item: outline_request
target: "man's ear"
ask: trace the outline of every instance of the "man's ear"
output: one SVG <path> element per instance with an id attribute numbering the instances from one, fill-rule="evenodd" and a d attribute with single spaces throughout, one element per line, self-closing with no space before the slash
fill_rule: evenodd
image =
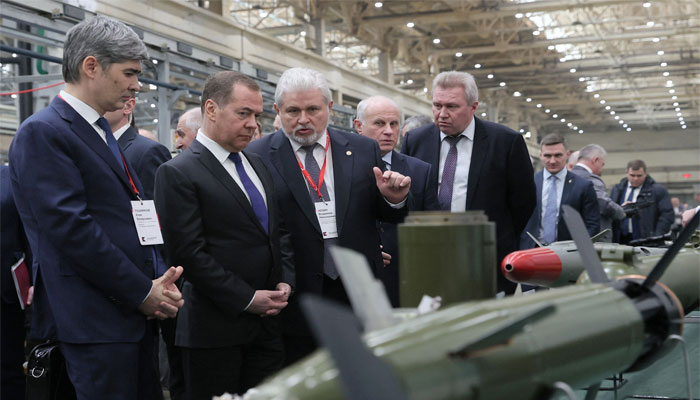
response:
<path id="1" fill-rule="evenodd" d="M 359 119 L 356 119 L 353 121 L 355 129 L 359 134 L 362 134 L 362 124 L 360 120 Z"/>
<path id="2" fill-rule="evenodd" d="M 123 109 L 123 113 L 126 115 L 128 115 L 132 113 L 135 108 L 136 102 L 135 98 L 131 97 L 126 103 L 125 101 L 125 105 Z"/>
<path id="3" fill-rule="evenodd" d="M 208 99 L 205 103 L 204 107 L 205 115 L 202 117 L 205 117 L 211 121 L 212 122 L 216 122 L 216 118 L 217 114 L 218 106 L 212 99 Z"/>
<path id="4" fill-rule="evenodd" d="M 102 67 L 94 56 L 88 56 L 83 59 L 81 66 L 81 70 L 83 74 L 87 77 L 92 79 L 92 78 L 96 77 L 98 73 L 102 71 Z"/>

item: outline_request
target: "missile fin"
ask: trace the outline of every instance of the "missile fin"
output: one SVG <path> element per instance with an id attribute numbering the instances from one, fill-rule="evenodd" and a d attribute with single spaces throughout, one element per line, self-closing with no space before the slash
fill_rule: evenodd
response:
<path id="1" fill-rule="evenodd" d="M 363 255 L 350 249 L 334 246 L 329 250 L 334 260 L 354 312 L 361 321 L 365 331 L 372 331 L 393 326 L 398 320 L 393 316 L 391 304 L 385 291 L 382 282 L 374 278 L 367 261 Z"/>
<path id="2" fill-rule="evenodd" d="M 553 313 L 557 307 L 554 304 L 548 303 L 540 306 L 525 314 L 507 320 L 475 340 L 449 353 L 450 357 L 469 358 L 472 354 L 489 348 L 508 344 L 512 337 L 522 331 L 525 325 L 535 322 Z"/>
<path id="3" fill-rule="evenodd" d="M 301 306 L 316 338 L 329 352 L 338 370 L 345 398 L 352 400 L 377 399 L 394 399 L 403 400 L 408 398 L 400 381 L 390 366 L 385 362 L 371 353 L 360 337 L 360 325 L 358 319 L 345 307 L 323 299 L 319 296 L 308 294 L 302 296 L 300 300 Z"/>
<path id="4" fill-rule="evenodd" d="M 609 279 L 606 274 L 603 268 L 599 257 L 590 239 L 580 215 L 575 209 L 568 205 L 562 204 L 563 218 L 570 233 L 576 245 L 585 267 L 592 282 L 597 283 L 608 283 Z"/>
<path id="5" fill-rule="evenodd" d="M 666 269 L 671 263 L 679 251 L 683 248 L 685 244 L 690 238 L 697 228 L 700 221 L 700 213 L 696 213 L 692 219 L 688 223 L 681 231 L 678 236 L 669 249 L 665 252 L 657 263 L 647 276 L 642 285 L 643 288 L 649 288 L 655 284 L 658 279 L 662 276 Z"/>
<path id="6" fill-rule="evenodd" d="M 594 243 L 597 242 L 602 239 L 607 233 L 611 232 L 611 229 L 607 228 L 602 231 L 591 237 L 591 241 Z"/>

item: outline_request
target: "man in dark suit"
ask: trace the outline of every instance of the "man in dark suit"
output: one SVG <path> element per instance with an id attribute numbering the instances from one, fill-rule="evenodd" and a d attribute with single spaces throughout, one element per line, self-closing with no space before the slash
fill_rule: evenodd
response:
<path id="1" fill-rule="evenodd" d="M 674 214 L 669 194 L 665 187 L 657 182 L 647 174 L 646 164 L 641 160 L 633 160 L 627 163 L 626 176 L 611 189 L 611 199 L 622 206 L 638 203 L 639 209 L 623 220 L 613 224 L 613 232 L 614 242 L 626 244 L 633 240 L 662 235 L 668 232 L 674 221 Z"/>
<path id="2" fill-rule="evenodd" d="M 282 129 L 253 142 L 248 149 L 262 156 L 272 173 L 275 183 L 276 197 L 291 235 L 296 273 L 296 293 L 313 293 L 348 304 L 347 298 L 336 268 L 328 251 L 330 246 L 337 245 L 352 249 L 364 254 L 374 271 L 383 265 L 376 220 L 399 222 L 407 213 L 406 200 L 410 186 L 410 178 L 393 171 L 382 172 L 383 166 L 377 142 L 364 137 L 327 128 L 332 107 L 331 92 L 323 75 L 311 69 L 293 68 L 284 72 L 277 85 L 274 106 L 281 119 Z M 281 315 L 287 363 L 291 363 L 314 350 L 316 346 L 294 296 L 288 308 Z"/>
<path id="3" fill-rule="evenodd" d="M 381 155 L 387 169 L 398 172 L 411 178 L 411 198 L 408 205 L 410 211 L 438 210 L 436 195 L 436 182 L 431 179 L 430 165 L 418 159 L 393 151 L 399 136 L 400 116 L 399 109 L 395 102 L 388 98 L 381 96 L 374 96 L 363 100 L 357 105 L 357 117 L 354 121 L 354 125 L 357 132 L 376 141 L 379 146 Z M 383 282 L 389 298 L 394 307 L 399 307 L 399 250 L 396 224 L 377 221 L 384 252 L 390 255 L 390 259 L 384 261 L 384 266 L 375 271 L 375 275 Z"/>
<path id="4" fill-rule="evenodd" d="M 537 205 L 525 229 L 541 242 L 548 244 L 556 241 L 571 240 L 571 236 L 562 217 L 561 206 L 566 204 L 579 211 L 590 236 L 597 234 L 600 230 L 600 219 L 598 203 L 593 184 L 584 178 L 570 171 L 566 168 L 570 153 L 565 138 L 558 134 L 547 134 L 540 143 L 540 159 L 546 169 L 535 174 L 535 182 L 537 189 Z M 524 231 L 521 237 L 521 249 L 533 248 L 537 245 Z"/>
<path id="5" fill-rule="evenodd" d="M 256 119 L 263 111 L 262 92 L 253 79 L 237 72 L 220 72 L 208 77 L 202 95 L 203 124 L 191 146 L 181 154 L 159 168 L 156 177 L 156 205 L 161 216 L 167 257 L 170 262 L 177 262 L 185 268 L 183 291 L 186 303 L 178 317 L 176 335 L 176 345 L 182 347 L 185 382 L 185 398 L 190 399 L 207 399 L 225 392 L 242 393 L 282 366 L 283 350 L 278 327 L 274 318 L 287 304 L 293 281 L 293 268 L 289 251 L 281 245 L 280 222 L 281 216 L 273 198 L 276 189 L 270 174 L 259 156 L 241 151 L 248 145 L 257 126 Z"/>
<path id="6" fill-rule="evenodd" d="M 498 264 L 494 266 L 498 277 L 497 286 L 499 291 L 514 292 L 516 285 L 504 278 L 500 272 L 500 262 L 505 255 L 518 249 L 520 235 L 535 207 L 536 198 L 532 164 L 522 136 L 507 127 L 473 117 L 478 105 L 478 90 L 473 77 L 466 72 L 451 71 L 441 73 L 434 79 L 432 96 L 434 123 L 406 133 L 402 148 L 402 153 L 418 158 L 431 164 L 433 177 L 438 183 L 438 201 L 442 209 L 457 212 L 468 210 L 484 210 L 490 221 L 495 222 L 497 234 L 497 254 Z"/>
<path id="7" fill-rule="evenodd" d="M 182 303 L 181 294 L 173 282 L 182 272 L 182 267 L 171 268 L 160 278 L 154 279 L 157 256 L 153 245 L 144 246 L 132 213 L 133 204 L 149 204 L 139 202 L 141 184 L 128 161 L 124 160 L 107 122 L 101 117 L 105 112 L 120 109 L 139 87 L 137 78 L 141 70 L 141 60 L 148 59 L 147 50 L 133 30 L 120 22 L 101 16 L 96 16 L 75 26 L 68 32 L 64 48 L 63 71 L 66 87 L 47 108 L 33 115 L 21 125 L 10 147 L 10 167 L 13 194 L 34 256 L 33 270 L 34 292 L 32 335 L 37 339 L 56 339 L 65 358 L 68 374 L 79 399 L 156 399 L 161 397 L 154 355 L 155 324 L 146 318 L 174 317 Z"/>
<path id="8" fill-rule="evenodd" d="M 172 158 L 167 148 L 163 145 L 146 137 L 139 134 L 136 128 L 131 125 L 133 118 L 133 113 L 136 103 L 135 98 L 130 98 L 122 109 L 105 113 L 105 118 L 109 123 L 115 138 L 127 160 L 134 167 L 134 171 L 143 185 L 146 199 L 153 199 L 154 184 L 156 171 L 159 166 Z"/>
<path id="9" fill-rule="evenodd" d="M 1 310 L 0 334 L 2 362 L 0 373 L 1 382 L 0 389 L 0 398 L 7 399 L 25 399 L 25 377 L 22 365 L 25 360 L 24 353 L 25 327 L 25 314 L 18 298 L 11 272 L 11 267 L 24 256 L 27 268 L 31 269 L 31 254 L 24 230 L 13 199 L 10 181 L 9 166 L 0 164 L 0 246 L 1 250 L 0 254 Z"/>

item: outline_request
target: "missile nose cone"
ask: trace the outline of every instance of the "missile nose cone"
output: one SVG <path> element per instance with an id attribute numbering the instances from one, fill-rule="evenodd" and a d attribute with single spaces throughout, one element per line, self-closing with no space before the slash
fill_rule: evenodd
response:
<path id="1" fill-rule="evenodd" d="M 504 258 L 501 265 L 502 272 L 507 279 L 517 283 L 523 283 L 547 286 L 558 279 L 562 270 L 562 264 L 560 259 L 555 252 L 548 248 L 542 247 L 510 253 Z"/>

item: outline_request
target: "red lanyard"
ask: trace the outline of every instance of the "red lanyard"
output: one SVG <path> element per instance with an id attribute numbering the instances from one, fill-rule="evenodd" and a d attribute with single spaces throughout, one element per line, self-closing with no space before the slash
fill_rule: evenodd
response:
<path id="1" fill-rule="evenodd" d="M 327 150 L 329 146 L 329 134 L 330 133 L 326 132 L 327 139 L 326 144 L 324 151 L 324 160 L 323 165 L 320 171 L 318 185 L 314 182 L 312 178 L 308 172 L 304 167 L 298 157 L 297 158 L 298 164 L 300 168 L 303 175 L 308 182 L 311 186 L 314 191 L 318 194 L 319 198 L 323 199 L 323 195 L 320 188 L 321 188 L 323 184 L 326 166 L 327 156 Z"/>

